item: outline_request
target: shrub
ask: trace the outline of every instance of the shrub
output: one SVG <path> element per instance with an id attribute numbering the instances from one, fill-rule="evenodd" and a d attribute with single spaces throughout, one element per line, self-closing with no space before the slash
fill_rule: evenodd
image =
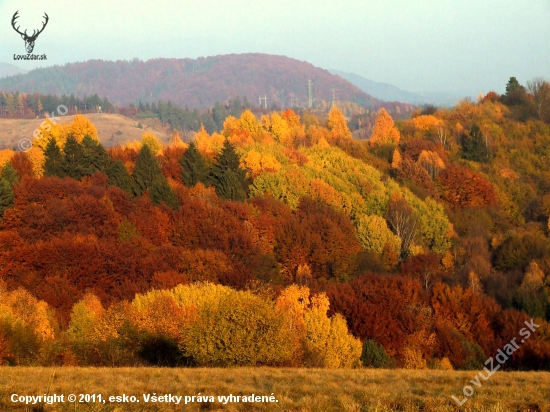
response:
<path id="1" fill-rule="evenodd" d="M 364 341 L 360 360 L 365 367 L 380 368 L 387 368 L 393 366 L 393 360 L 386 352 L 383 346 L 378 344 L 375 340 L 368 339 Z"/>
<path id="2" fill-rule="evenodd" d="M 182 351 L 183 355 L 193 358 L 199 365 L 214 366 L 237 366 L 278 365 L 283 364 L 292 358 L 296 349 L 295 340 L 291 330 L 285 327 L 287 323 L 282 313 L 277 313 L 273 301 L 254 295 L 250 292 L 242 292 L 232 291 L 213 304 L 199 307 L 199 314 L 200 320 L 184 329 Z"/>
<path id="3" fill-rule="evenodd" d="M 450 371 L 454 369 L 452 364 L 448 358 L 446 357 L 445 357 L 441 359 L 436 359 L 432 361 L 429 365 L 430 369 L 439 370 L 445 370 Z"/>

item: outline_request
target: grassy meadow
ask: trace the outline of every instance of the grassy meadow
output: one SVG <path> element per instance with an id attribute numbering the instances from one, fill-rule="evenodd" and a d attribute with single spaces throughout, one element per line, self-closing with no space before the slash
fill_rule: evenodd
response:
<path id="1" fill-rule="evenodd" d="M 119 144 L 123 144 L 128 141 L 140 140 L 144 132 L 150 132 L 154 134 L 163 142 L 168 142 L 169 136 L 158 119 L 146 119 L 134 120 L 119 114 L 102 114 L 92 113 L 85 115 L 94 125 L 97 128 L 102 144 L 107 147 L 115 146 Z M 17 147 L 18 141 L 24 138 L 32 140 L 34 130 L 38 128 L 44 119 L 2 119 L 0 121 L 0 148 L 10 148 Z M 71 123 L 74 119 L 74 115 L 68 116 L 60 116 L 55 119 L 60 123 L 63 124 Z M 142 122 L 142 128 L 135 127 Z"/>
<path id="2" fill-rule="evenodd" d="M 197 411 L 268 411 L 272 410 L 291 411 L 448 411 L 550 411 L 550 373 L 536 372 L 497 372 L 486 382 L 459 408 L 450 396 L 463 399 L 462 388 L 477 375 L 475 371 L 393 370 L 360 369 L 344 370 L 276 368 L 177 369 L 155 368 L 86 368 L 0 367 L 0 410 L 57 411 L 155 411 L 174 410 Z M 15 393 L 22 395 L 61 394 L 102 394 L 104 398 L 121 395 L 136 396 L 140 403 L 71 403 L 67 402 L 50 405 L 26 405 L 11 403 L 10 396 Z M 144 403 L 143 394 L 161 395 L 214 396 L 215 402 L 192 403 L 175 405 L 164 403 Z M 273 393 L 278 402 L 269 403 L 218 403 L 218 395 L 252 395 L 269 396 Z"/>

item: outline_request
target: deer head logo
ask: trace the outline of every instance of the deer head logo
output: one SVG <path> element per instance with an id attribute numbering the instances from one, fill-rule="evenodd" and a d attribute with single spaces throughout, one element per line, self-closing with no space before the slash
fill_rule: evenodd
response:
<path id="1" fill-rule="evenodd" d="M 19 31 L 19 25 L 17 28 L 15 27 L 16 21 L 19 16 L 17 11 L 13 16 L 12 21 L 12 26 L 17 33 L 21 35 L 21 36 L 25 42 L 25 46 L 28 54 L 32 53 L 34 48 L 35 42 L 40 33 L 44 30 L 49 20 L 48 14 L 44 13 L 45 23 L 44 21 L 43 26 L 39 31 L 34 30 L 32 35 L 30 37 L 27 33 L 27 30 L 24 32 Z"/>

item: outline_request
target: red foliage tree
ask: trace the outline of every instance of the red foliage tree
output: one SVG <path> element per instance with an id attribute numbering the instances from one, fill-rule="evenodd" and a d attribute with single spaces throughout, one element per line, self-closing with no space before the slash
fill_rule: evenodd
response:
<path id="1" fill-rule="evenodd" d="M 497 204 L 497 197 L 493 185 L 476 172 L 464 167 L 456 165 L 451 165 L 438 175 L 438 181 L 441 187 L 441 195 L 453 208 L 476 207 L 482 207 Z"/>

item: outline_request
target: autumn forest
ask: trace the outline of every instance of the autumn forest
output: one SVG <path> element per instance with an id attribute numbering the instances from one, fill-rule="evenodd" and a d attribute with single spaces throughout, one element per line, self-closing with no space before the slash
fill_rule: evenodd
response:
<path id="1" fill-rule="evenodd" d="M 0 364 L 17 365 L 120 366 L 192 366 L 395 367 L 411 369 L 482 369 L 484 361 L 518 334 L 530 319 L 540 326 L 502 368 L 512 370 L 550 370 L 550 84 L 538 78 L 523 86 L 512 76 L 503 95 L 490 92 L 475 102 L 464 100 L 452 108 L 422 107 L 402 119 L 382 108 L 376 112 L 366 139 L 356 139 L 352 132 L 368 125 L 373 113 L 349 114 L 336 104 L 324 113 L 306 109 L 257 111 L 240 101 L 203 113 L 185 109 L 173 109 L 166 103 L 131 110 L 156 116 L 173 131 L 168 143 L 145 131 L 141 140 L 109 148 L 88 117 L 80 113 L 66 126 L 48 120 L 28 151 L 0 150 Z M 51 96 L 20 107 L 32 115 L 60 102 Z M 112 109 L 110 101 L 94 96 L 92 105 Z M 180 134 L 196 129 L 193 139 L 185 143 Z M 89 104 L 77 99 L 71 107 Z"/>

